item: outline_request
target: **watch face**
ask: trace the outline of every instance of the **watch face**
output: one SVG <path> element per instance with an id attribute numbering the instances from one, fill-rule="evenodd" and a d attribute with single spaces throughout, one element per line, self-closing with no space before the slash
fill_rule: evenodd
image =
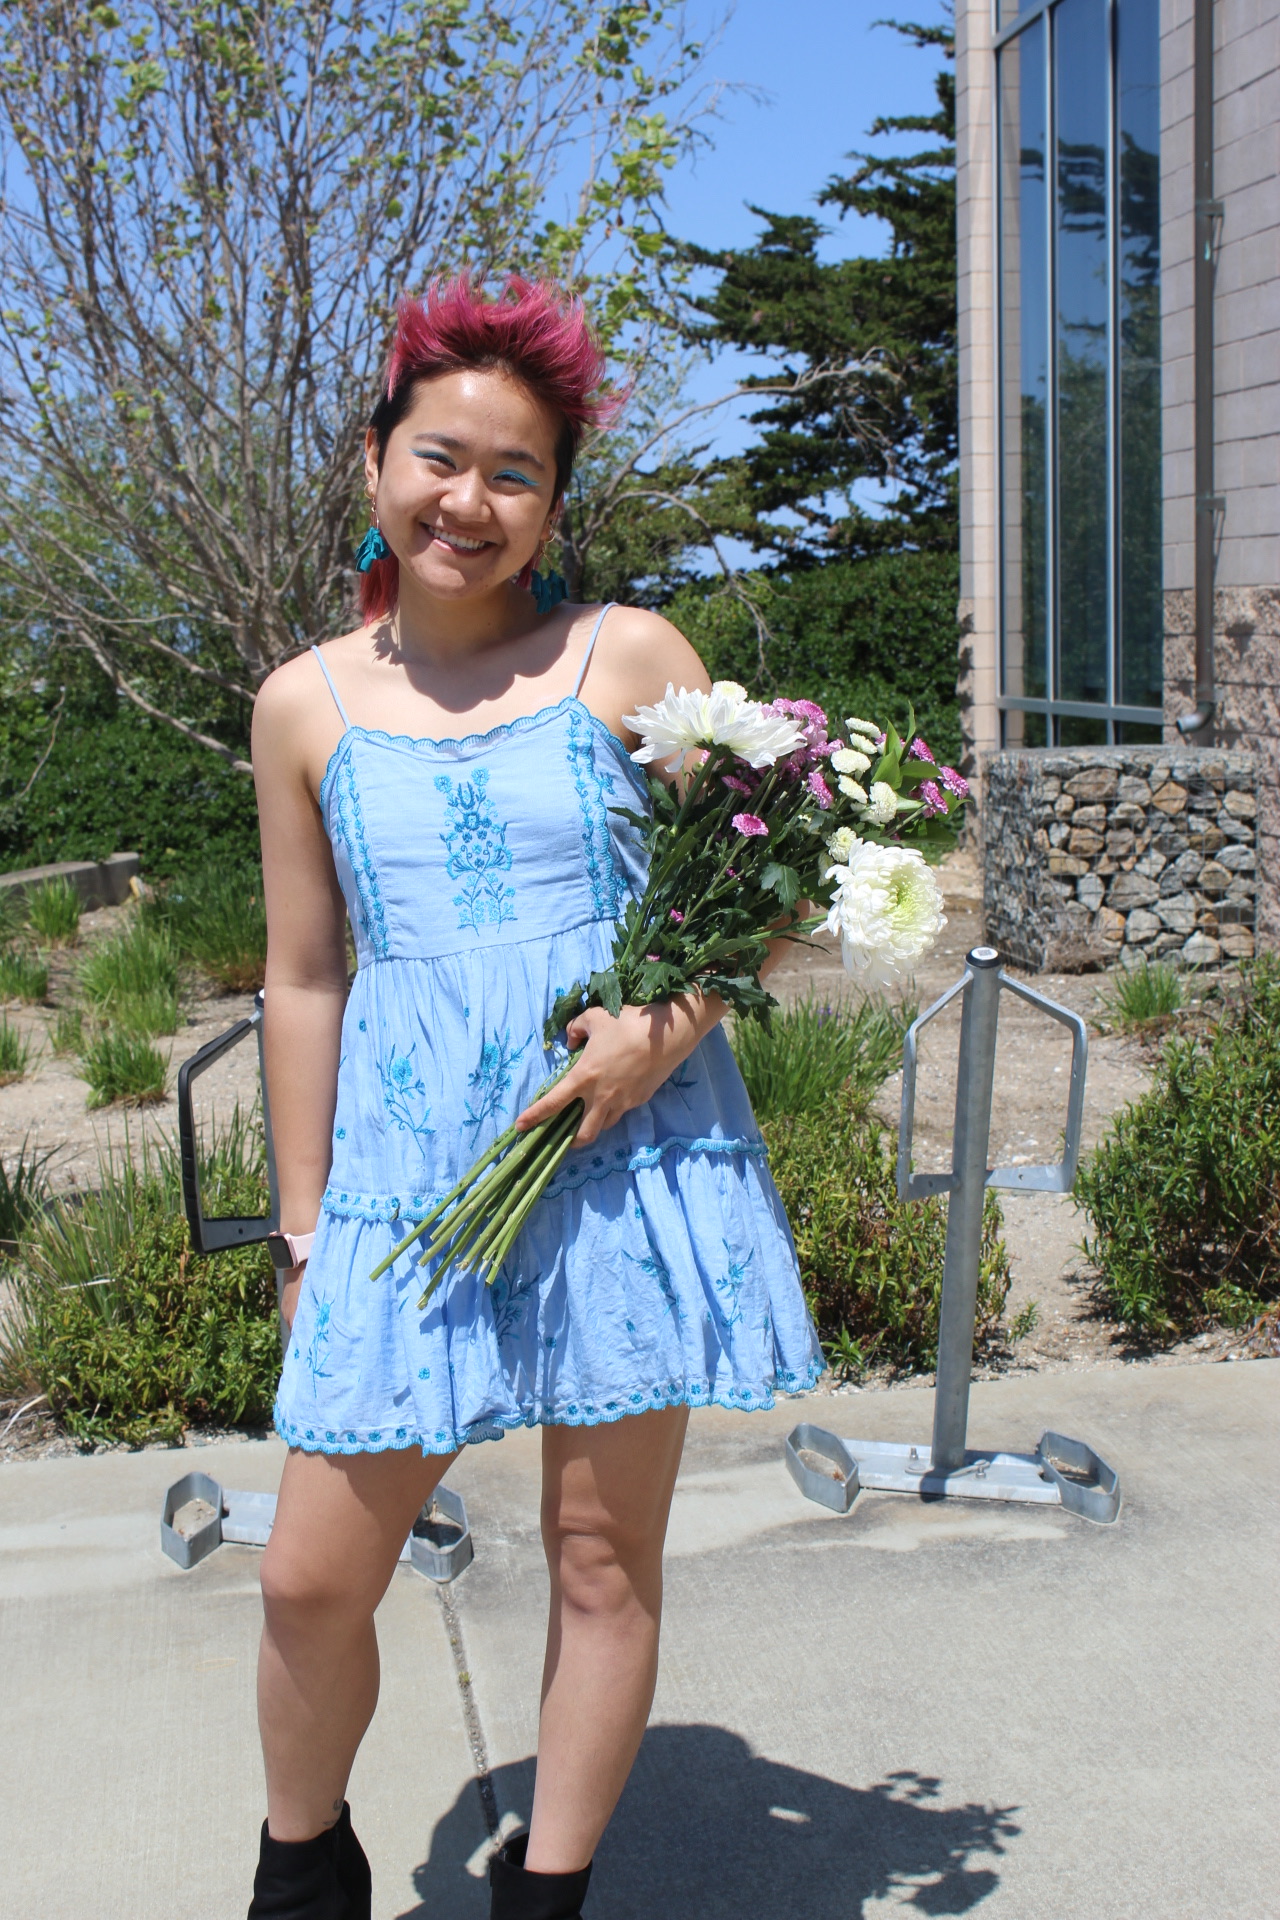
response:
<path id="1" fill-rule="evenodd" d="M 286 1238 L 282 1233 L 272 1232 L 267 1236 L 266 1244 L 269 1255 L 274 1266 L 281 1269 L 286 1269 L 293 1265 L 293 1257 Z"/>

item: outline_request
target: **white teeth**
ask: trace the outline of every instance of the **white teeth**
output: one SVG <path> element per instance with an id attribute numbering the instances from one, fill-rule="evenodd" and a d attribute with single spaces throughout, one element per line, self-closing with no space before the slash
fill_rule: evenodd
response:
<path id="1" fill-rule="evenodd" d="M 477 552 L 483 549 L 488 543 L 482 540 L 471 541 L 461 536 L 454 535 L 437 528 L 432 528 L 433 536 L 443 544 L 464 552 Z"/>

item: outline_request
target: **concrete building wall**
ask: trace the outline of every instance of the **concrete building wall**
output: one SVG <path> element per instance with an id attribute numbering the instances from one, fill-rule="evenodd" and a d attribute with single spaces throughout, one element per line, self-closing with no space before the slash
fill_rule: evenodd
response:
<path id="1" fill-rule="evenodd" d="M 959 415 L 961 512 L 960 661 L 959 690 L 966 752 L 963 770 L 976 780 L 980 774 L 980 755 L 998 747 L 996 596 L 996 406 L 993 127 L 994 70 L 990 0 L 956 0 Z"/>
<path id="2" fill-rule="evenodd" d="M 1223 205 L 1216 257 L 1214 302 L 1215 492 L 1221 498 L 1215 583 L 1215 665 L 1219 699 L 1215 737 L 1221 745 L 1249 747 L 1258 753 L 1258 944 L 1280 946 L 1280 186 L 1280 0 L 1214 0 L 1214 192 Z M 1161 135 L 1165 649 L 1165 708 L 1171 738 L 1173 718 L 1192 707 L 1194 688 L 1194 492 L 1192 0 L 1163 0 L 1161 18 Z"/>

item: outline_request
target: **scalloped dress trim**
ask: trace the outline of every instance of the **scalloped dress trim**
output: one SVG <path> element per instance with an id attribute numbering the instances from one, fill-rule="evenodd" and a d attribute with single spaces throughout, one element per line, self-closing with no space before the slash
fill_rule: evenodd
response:
<path id="1" fill-rule="evenodd" d="M 778 1372 L 773 1381 L 758 1390 L 744 1387 L 713 1390 L 708 1381 L 659 1383 L 646 1394 L 636 1391 L 602 1405 L 574 1402 L 553 1409 L 536 1402 L 526 1413 L 499 1416 L 459 1430 L 439 1429 L 428 1435 L 411 1426 L 394 1425 L 368 1429 L 302 1425 L 285 1419 L 277 1405 L 273 1416 L 276 1430 L 289 1446 L 307 1452 L 345 1455 L 420 1447 L 424 1455 L 453 1453 L 465 1446 L 501 1438 L 505 1432 L 540 1426 L 596 1426 L 614 1423 L 636 1414 L 680 1406 L 716 1406 L 733 1411 L 770 1411 L 776 1406 L 775 1389 L 787 1396 L 809 1393 L 827 1368 L 816 1356 L 802 1374 Z"/>
<path id="2" fill-rule="evenodd" d="M 673 1136 L 662 1142 L 630 1152 L 625 1148 L 613 1149 L 609 1155 L 592 1155 L 592 1164 L 584 1169 L 573 1163 L 551 1182 L 544 1197 L 550 1198 L 614 1174 L 653 1169 L 670 1150 L 741 1154 L 767 1159 L 767 1146 L 763 1139 L 726 1139 Z M 444 1195 L 438 1194 L 402 1197 L 351 1192 L 329 1185 L 322 1196 L 321 1209 L 335 1217 L 387 1223 L 399 1220 L 411 1222 L 425 1217 Z"/>
<path id="3" fill-rule="evenodd" d="M 495 726 L 487 731 L 454 738 L 393 734 L 381 729 L 350 724 L 344 729 L 328 761 L 318 792 L 322 812 L 326 812 L 330 784 L 341 758 L 354 738 L 360 737 L 393 747 L 455 755 L 459 752 L 484 748 L 499 738 L 529 731 L 572 709 L 580 710 L 613 747 L 637 789 L 647 796 L 647 789 L 625 746 L 615 733 L 575 695 L 568 696 L 535 712 Z"/>

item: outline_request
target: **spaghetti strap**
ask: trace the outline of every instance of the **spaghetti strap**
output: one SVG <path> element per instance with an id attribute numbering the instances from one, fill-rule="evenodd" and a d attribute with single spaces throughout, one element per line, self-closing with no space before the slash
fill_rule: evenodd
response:
<path id="1" fill-rule="evenodd" d="M 571 697 L 577 698 L 584 680 L 596 641 L 605 617 L 607 613 L 615 603 L 609 602 L 602 607 L 596 620 L 583 655 Z"/>
<path id="2" fill-rule="evenodd" d="M 350 730 L 352 724 L 334 683 L 332 676 L 318 645 L 312 645 L 311 650 L 317 660 L 343 723 L 344 729 Z"/>

